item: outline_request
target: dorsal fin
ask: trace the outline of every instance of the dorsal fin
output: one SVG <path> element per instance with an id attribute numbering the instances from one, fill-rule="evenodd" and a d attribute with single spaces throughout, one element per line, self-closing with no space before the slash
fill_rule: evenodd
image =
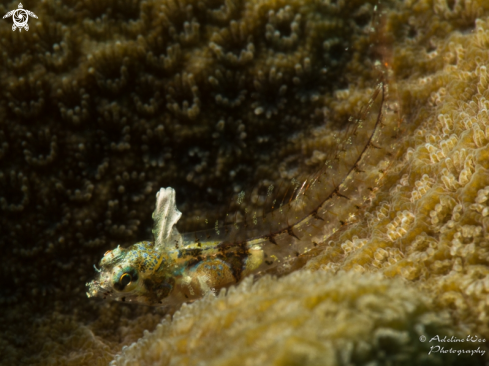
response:
<path id="1" fill-rule="evenodd" d="M 176 194 L 174 189 L 170 187 L 166 188 L 161 188 L 159 192 L 156 195 L 157 198 L 155 211 L 153 212 L 152 217 L 154 221 L 154 227 L 152 231 L 155 239 L 155 244 L 157 248 L 170 248 L 174 246 L 176 241 L 181 243 L 181 236 L 175 226 L 182 214 L 176 207 Z"/>

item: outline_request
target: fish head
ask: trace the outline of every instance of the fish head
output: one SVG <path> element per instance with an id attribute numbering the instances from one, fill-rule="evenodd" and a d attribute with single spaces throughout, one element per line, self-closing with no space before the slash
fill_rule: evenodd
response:
<path id="1" fill-rule="evenodd" d="M 152 244 L 148 242 L 142 242 L 134 245 L 126 249 L 119 246 L 116 248 L 105 253 L 99 264 L 100 269 L 94 266 L 98 274 L 95 279 L 86 284 L 88 288 L 87 297 L 100 297 L 104 299 L 126 302 L 148 303 L 149 292 L 147 286 L 147 280 L 149 275 L 154 272 L 156 266 L 160 265 L 159 257 L 150 257 L 148 260 L 148 249 Z"/>

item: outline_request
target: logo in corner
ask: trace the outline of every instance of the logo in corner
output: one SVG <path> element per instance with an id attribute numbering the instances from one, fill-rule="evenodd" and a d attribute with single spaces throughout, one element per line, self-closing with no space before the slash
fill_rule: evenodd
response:
<path id="1" fill-rule="evenodd" d="M 28 21 L 29 15 L 37 19 L 39 17 L 32 12 L 28 10 L 23 9 L 23 5 L 19 2 L 18 8 L 9 12 L 3 16 L 4 19 L 8 17 L 12 16 L 14 25 L 13 23 L 12 30 L 14 31 L 18 28 L 20 33 L 23 27 L 27 32 L 29 28 L 28 24 Z"/>

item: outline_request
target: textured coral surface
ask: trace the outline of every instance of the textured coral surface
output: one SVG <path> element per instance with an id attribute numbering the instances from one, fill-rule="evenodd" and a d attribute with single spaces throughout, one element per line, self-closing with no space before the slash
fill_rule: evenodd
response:
<path id="1" fill-rule="evenodd" d="M 294 170 L 318 168 L 314 153 L 323 140 L 316 133 L 327 119 L 331 134 L 362 100 L 353 90 L 371 87 L 375 81 L 374 62 L 382 53 L 388 68 L 392 102 L 397 100 L 399 119 L 408 137 L 403 141 L 398 158 L 389 168 L 373 206 L 357 224 L 349 226 L 320 246 L 306 265 L 312 272 L 298 273 L 280 280 L 263 278 L 252 288 L 247 283 L 227 297 L 209 298 L 181 310 L 173 323 L 168 319 L 116 359 L 121 364 L 150 348 L 143 364 L 228 363 L 236 359 L 267 364 L 316 364 L 334 352 L 338 363 L 378 359 L 387 361 L 426 356 L 427 348 L 417 340 L 423 326 L 431 326 L 429 334 L 475 334 L 489 339 L 487 324 L 489 282 L 487 246 L 489 237 L 488 94 L 489 3 L 482 1 L 399 1 L 379 19 L 381 34 L 369 30 L 374 3 L 359 1 L 89 1 L 54 0 L 41 2 L 25 1 L 24 7 L 36 13 L 40 19 L 30 19 L 30 32 L 11 32 L 11 20 L 0 23 L 0 250 L 2 254 L 0 300 L 5 310 L 0 315 L 0 362 L 5 365 L 34 364 L 67 365 L 108 364 L 123 347 L 137 341 L 146 329 L 152 331 L 164 316 L 162 310 L 89 301 L 83 289 L 103 251 L 150 237 L 154 193 L 161 186 L 175 186 L 186 229 L 224 209 L 233 194 L 247 187 L 290 179 Z M 374 34 L 393 46 L 380 49 L 371 46 Z M 17 8 L 16 2 L 1 2 L 0 13 Z M 462 360 L 450 356 L 442 362 Z M 307 312 L 321 311 L 317 318 Z M 346 272 L 364 272 L 356 277 Z M 235 312 L 247 314 L 244 321 Z M 384 278 L 367 273 L 380 272 Z"/>
<path id="2" fill-rule="evenodd" d="M 437 308 L 450 308 L 458 325 L 480 335 L 489 336 L 487 298 L 489 291 L 489 207 L 489 114 L 488 74 L 489 18 L 476 19 L 474 30 L 453 33 L 444 41 L 431 40 L 433 48 L 421 59 L 415 47 L 397 51 L 403 56 L 393 66 L 394 70 L 407 67 L 406 63 L 422 64 L 417 76 L 401 82 L 407 99 L 428 101 L 411 118 L 421 125 L 402 147 L 403 154 L 387 175 L 384 188 L 363 220 L 343 233 L 323 252 L 308 263 L 307 268 L 335 271 L 381 272 L 388 277 L 400 276 L 433 294 Z M 399 13 L 392 21 L 403 21 Z M 420 59 L 415 60 L 415 51 Z"/>
<path id="3" fill-rule="evenodd" d="M 448 314 L 430 311 L 429 300 L 412 287 L 406 285 L 400 280 L 386 280 L 380 275 L 347 273 L 341 276 L 334 276 L 319 272 L 300 271 L 277 281 L 267 276 L 252 286 L 250 280 L 243 283 L 236 289 L 221 293 L 217 298 L 207 298 L 198 303 L 183 307 L 171 320 L 167 319 L 159 324 L 155 331 L 124 350 L 111 365 L 195 365 L 204 359 L 213 365 L 317 365 L 366 364 L 373 361 L 379 364 L 421 364 L 452 363 L 461 365 L 470 360 L 468 355 L 445 357 L 439 354 L 428 355 L 430 344 L 417 341 L 422 334 L 430 338 L 434 335 L 457 334 L 450 326 Z"/>

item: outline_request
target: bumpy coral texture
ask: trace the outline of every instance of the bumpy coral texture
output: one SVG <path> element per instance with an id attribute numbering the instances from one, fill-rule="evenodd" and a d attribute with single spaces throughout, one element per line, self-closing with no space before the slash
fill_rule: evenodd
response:
<path id="1" fill-rule="evenodd" d="M 309 262 L 307 267 L 335 272 L 339 270 L 382 273 L 388 277 L 400 276 L 433 294 L 437 308 L 451 308 L 458 324 L 481 336 L 489 337 L 487 297 L 489 293 L 489 116 L 488 72 L 489 19 L 485 17 L 477 20 L 472 32 L 454 32 L 445 40 L 430 39 L 431 48 L 423 52 L 412 46 L 398 51 L 400 56 L 393 65 L 394 71 L 405 68 L 408 62 L 418 66 L 419 77 L 404 81 L 404 100 L 427 100 L 427 105 L 419 108 L 412 120 L 421 122 L 421 126 L 404 145 L 402 158 L 389 171 L 385 188 L 377 197 L 375 204 L 363 220 L 333 240 L 329 248 Z M 395 23 L 406 20 L 398 13 L 391 18 L 392 24 L 388 26 L 395 30 Z M 421 16 L 411 20 L 414 26 L 423 21 Z M 414 38 L 425 37 L 419 32 Z"/>
<path id="2" fill-rule="evenodd" d="M 440 313 L 430 310 L 428 299 L 411 286 L 406 286 L 401 279 L 388 280 L 379 275 L 362 275 L 350 273 L 338 277 L 319 272 L 300 271 L 279 280 L 266 277 L 253 285 L 251 279 L 244 282 L 236 289 L 182 308 L 172 319 L 163 320 L 153 333 L 148 333 L 136 343 L 125 349 L 110 365 L 196 365 L 204 359 L 211 365 L 321 365 L 366 364 L 370 363 L 404 365 L 421 364 L 462 364 L 470 360 L 470 356 L 429 354 L 430 342 L 419 342 L 418 337 L 424 336 L 430 339 L 435 335 L 458 334 L 449 326 L 450 318 L 446 312 Z"/>
<path id="3" fill-rule="evenodd" d="M 161 186 L 175 186 L 181 210 L 189 214 L 188 228 L 210 212 L 219 212 L 229 197 L 246 186 L 281 179 L 279 171 L 291 171 L 317 149 L 313 131 L 327 117 L 340 121 L 353 111 L 359 99 L 336 102 L 334 90 L 371 85 L 376 48 L 371 46 L 368 25 L 372 6 L 346 2 L 215 1 L 53 1 L 22 3 L 40 17 L 30 21 L 30 32 L 12 32 L 10 23 L 0 23 L 1 60 L 0 141 L 0 248 L 2 255 L 0 299 L 6 310 L 1 313 L 0 359 L 1 364 L 106 365 L 123 347 L 137 340 L 145 329 L 153 330 L 164 314 L 159 310 L 87 301 L 83 286 L 93 272 L 92 265 L 110 247 L 149 238 L 155 191 Z M 422 127 L 403 143 L 399 160 L 390 167 L 372 209 L 358 225 L 350 225 L 319 249 L 307 265 L 309 269 L 337 272 L 336 278 L 316 273 L 297 274 L 276 283 L 297 310 L 306 307 L 283 287 L 296 288 L 299 295 L 308 283 L 318 284 L 307 289 L 313 298 L 326 289 L 345 294 L 345 298 L 316 300 L 336 314 L 350 314 L 363 299 L 349 290 L 364 288 L 381 309 L 371 314 L 385 314 L 381 308 L 398 297 L 419 310 L 399 309 L 399 316 L 421 324 L 422 313 L 442 329 L 447 319 L 433 314 L 420 291 L 431 293 L 437 310 L 448 309 L 453 321 L 447 334 L 476 332 L 489 338 L 487 323 L 487 174 L 487 49 L 489 45 L 488 4 L 484 1 L 441 1 L 419 0 L 400 3 L 383 17 L 385 38 L 395 46 L 384 50 L 397 95 L 400 119 L 407 132 L 420 123 Z M 182 313 L 190 325 L 199 317 L 224 321 L 215 311 L 219 303 L 232 314 L 230 302 L 251 292 L 258 318 L 251 318 L 250 334 L 266 333 L 268 320 L 276 325 L 274 349 L 284 352 L 283 364 L 293 357 L 328 355 L 336 344 L 325 334 L 323 345 L 290 336 L 294 328 L 304 332 L 309 318 L 290 313 L 286 319 L 277 316 L 268 296 L 276 281 L 265 278 L 250 290 L 245 286 L 227 298 L 208 299 L 179 313 L 177 322 L 165 323 L 116 361 L 150 348 L 156 365 L 170 359 L 183 360 L 189 346 L 202 351 L 200 361 L 219 362 L 219 354 L 232 359 L 239 348 L 223 342 L 227 353 L 204 353 L 208 344 L 217 349 L 203 324 L 199 335 L 183 328 Z M 385 350 L 395 350 L 393 357 L 426 355 L 408 323 L 384 327 L 372 321 L 369 333 L 349 334 L 348 319 L 335 317 L 337 329 L 324 316 L 323 331 L 338 329 L 339 346 L 360 338 L 375 356 L 361 354 L 362 360 L 384 357 Z M 389 277 L 403 277 L 416 288 L 376 277 L 348 277 L 343 271 L 380 272 Z M 12 2 L 0 5 L 3 14 L 19 5 Z M 160 338 L 191 333 L 193 340 Z M 377 339 L 394 340 L 385 349 Z M 268 348 L 263 348 L 265 360 L 273 360 Z M 228 328 L 239 329 L 240 319 L 236 319 Z M 320 286 L 318 282 L 331 282 L 334 288 Z M 406 288 L 408 299 L 396 287 Z M 297 159 L 298 152 L 305 152 L 305 159 Z M 358 312 L 359 320 L 369 312 Z"/>

